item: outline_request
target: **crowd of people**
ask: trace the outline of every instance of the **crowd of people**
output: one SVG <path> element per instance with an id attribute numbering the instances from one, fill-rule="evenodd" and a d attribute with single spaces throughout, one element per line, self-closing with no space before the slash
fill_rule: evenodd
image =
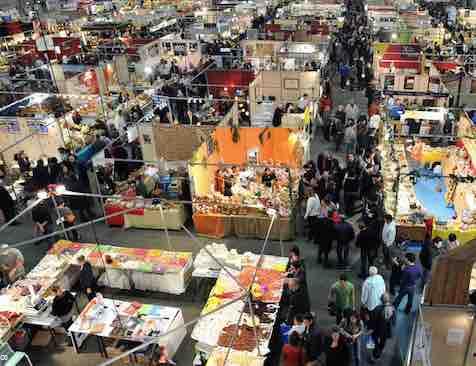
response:
<path id="1" fill-rule="evenodd" d="M 284 344 L 281 350 L 281 358 L 285 366 L 319 366 L 324 358 L 327 366 L 346 366 L 362 364 L 367 361 L 373 363 L 380 359 L 385 348 L 386 342 L 393 334 L 393 328 L 396 318 L 396 309 L 404 297 L 408 296 L 408 304 L 412 304 L 415 286 L 421 275 L 420 267 L 415 264 L 415 256 L 410 253 L 406 254 L 406 263 L 402 271 L 399 295 L 393 303 L 387 290 L 385 281 L 376 266 L 370 266 L 369 275 L 363 283 L 359 308 L 356 298 L 356 288 L 345 273 L 341 274 L 336 282 L 330 287 L 328 299 L 328 311 L 336 320 L 336 325 L 328 329 L 320 328 L 317 314 L 311 311 L 311 304 L 309 298 L 306 271 L 299 247 L 295 246 L 290 249 L 283 303 L 283 323 L 280 328 L 281 339 Z M 412 305 L 407 305 L 407 309 Z"/>

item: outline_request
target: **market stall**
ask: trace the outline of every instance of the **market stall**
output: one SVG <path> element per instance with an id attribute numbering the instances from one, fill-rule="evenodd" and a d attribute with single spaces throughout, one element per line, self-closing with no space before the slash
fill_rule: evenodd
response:
<path id="1" fill-rule="evenodd" d="M 278 215 L 271 231 L 271 239 L 291 240 L 294 236 L 294 224 L 292 219 L 299 177 L 299 171 L 305 153 L 296 133 L 284 128 L 267 129 L 251 128 L 239 129 L 217 128 L 212 135 L 196 152 L 189 166 L 189 172 L 192 184 L 194 210 L 193 221 L 198 234 L 216 237 L 222 237 L 234 234 L 240 237 L 265 237 L 270 225 L 271 219 L 266 212 L 268 208 L 273 208 Z M 266 172 L 267 177 L 263 178 Z"/>
<path id="2" fill-rule="evenodd" d="M 58 105 L 64 105 L 63 99 L 45 94 L 35 93 L 31 95 L 0 109 L 0 143 L 4 161 L 8 163 L 14 162 L 14 155 L 23 150 L 30 158 L 33 162 L 39 159 L 44 155 L 51 156 L 55 156 L 58 148 L 63 146 L 62 132 L 54 117 L 54 113 Z"/>
<path id="3" fill-rule="evenodd" d="M 258 356 L 267 354 L 271 335 L 277 319 L 284 281 L 284 273 L 288 259 L 283 257 L 264 256 L 262 264 L 257 270 L 255 281 L 252 286 L 253 297 L 252 302 L 255 319 L 251 319 L 250 307 L 243 300 L 236 300 L 243 294 L 238 285 L 225 271 L 221 271 L 217 280 L 202 311 L 202 316 L 228 303 L 229 305 L 199 321 L 194 327 L 191 337 L 197 341 L 195 350 L 209 357 L 212 366 L 223 350 L 228 347 L 235 351 L 237 358 L 249 356 L 249 360 L 260 366 Z M 236 277 L 240 285 L 245 288 L 249 287 L 254 276 L 259 255 L 245 253 L 241 255 L 236 255 L 229 257 L 236 269 L 229 269 L 230 273 Z M 231 340 L 238 327 L 238 335 L 232 344 Z M 243 317 L 239 316 L 243 311 Z"/>
<path id="4" fill-rule="evenodd" d="M 61 265 L 66 267 L 75 264 L 75 259 L 79 255 L 84 255 L 94 268 L 98 271 L 106 269 L 120 270 L 124 275 L 115 283 L 104 282 L 105 286 L 116 288 L 135 288 L 139 290 L 157 291 L 178 294 L 185 292 L 189 281 L 192 267 L 192 253 L 186 252 L 173 252 L 154 249 L 126 248 L 117 246 L 76 243 L 62 240 L 56 243 L 44 260 L 54 262 L 61 261 Z M 110 263 L 104 259 L 110 259 Z M 126 281 L 122 281 L 125 275 Z"/>
<path id="5" fill-rule="evenodd" d="M 75 350 L 79 353 L 79 348 L 84 338 L 79 335 L 89 335 L 101 338 L 111 338 L 116 340 L 133 341 L 140 343 L 154 341 L 153 344 L 164 346 L 169 356 L 173 357 L 187 334 L 181 309 L 177 308 L 152 304 L 145 304 L 138 302 L 128 302 L 105 298 L 98 296 L 89 302 L 69 329 Z M 164 336 L 161 335 L 179 327 L 181 328 Z M 107 357 L 107 350 L 103 347 L 103 355 Z"/>
<path id="6" fill-rule="evenodd" d="M 250 83 L 249 90 L 249 96 L 250 102 L 249 106 L 251 123 L 271 123 L 274 111 L 278 105 L 282 105 L 285 110 L 291 104 L 297 105 L 300 99 L 307 95 L 307 104 L 313 117 L 317 110 L 316 101 L 318 101 L 320 94 L 320 77 L 318 71 L 297 72 L 295 71 L 261 71 L 256 77 L 254 81 Z M 284 123 L 290 123 L 284 127 L 291 127 L 292 121 L 297 121 L 290 117 L 288 120 L 285 116 Z M 292 127 L 299 127 L 300 122 L 298 118 L 297 125 Z M 301 113 L 305 112 L 302 109 Z"/>
<path id="7" fill-rule="evenodd" d="M 441 75 L 439 69 L 432 61 L 428 61 L 423 53 L 420 45 L 414 44 L 380 43 L 374 43 L 374 50 L 375 54 L 373 67 L 375 79 L 378 81 L 378 87 L 385 94 L 394 96 L 412 103 L 429 107 L 447 107 L 449 102 L 449 94 L 441 80 Z"/>
<path id="8" fill-rule="evenodd" d="M 474 169 L 471 161 L 470 142 L 463 142 L 443 148 L 433 147 L 418 139 L 414 144 L 395 143 L 384 149 L 384 160 L 383 169 L 386 211 L 392 213 L 397 221 L 397 230 L 403 239 L 423 240 L 427 231 L 431 231 L 433 237 L 440 237 L 447 240 L 449 233 L 455 233 L 461 245 L 476 238 L 476 227 L 475 223 L 476 205 L 475 191 L 476 187 L 473 182 Z"/>
<path id="9" fill-rule="evenodd" d="M 130 208 L 136 207 L 137 208 L 122 215 L 117 215 L 107 220 L 107 223 L 112 226 L 122 226 L 126 229 L 130 228 L 149 229 L 155 229 L 162 230 L 166 228 L 172 230 L 181 230 L 186 220 L 184 207 L 183 204 L 179 204 L 167 203 L 155 206 L 153 202 L 145 202 L 140 199 L 136 201 L 116 199 L 108 199 L 104 206 L 106 215 L 110 215 L 114 213 L 123 211 Z"/>

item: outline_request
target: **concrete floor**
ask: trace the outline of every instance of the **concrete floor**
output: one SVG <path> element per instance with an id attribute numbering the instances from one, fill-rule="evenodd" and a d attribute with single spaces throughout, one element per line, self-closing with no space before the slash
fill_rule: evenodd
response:
<path id="1" fill-rule="evenodd" d="M 318 316 L 318 323 L 325 329 L 333 325 L 335 320 L 327 314 L 327 303 L 328 289 L 338 276 L 339 272 L 333 269 L 325 269 L 320 265 L 316 264 L 316 248 L 301 236 L 296 241 L 284 243 L 284 253 L 287 253 L 290 246 L 296 244 L 300 246 L 306 263 L 308 286 L 313 310 Z M 34 365 L 49 366 L 63 365 L 74 366 L 86 366 L 99 364 L 105 360 L 100 358 L 95 340 L 90 338 L 81 354 L 75 354 L 71 347 L 64 345 L 56 347 L 52 344 L 46 348 L 37 348 L 31 347 L 26 351 L 31 357 Z M 96 224 L 97 241 L 106 244 L 115 244 L 129 247 L 152 248 L 168 248 L 164 232 L 151 230 L 124 230 L 117 228 L 110 228 L 102 224 Z M 198 316 L 203 305 L 200 301 L 194 301 L 189 290 L 185 295 L 177 296 L 155 293 L 143 293 L 127 294 L 107 291 L 106 296 L 122 299 L 132 299 L 148 303 L 156 303 L 165 305 L 178 306 L 182 308 L 186 322 L 191 320 Z M 31 222 L 27 219 L 21 219 L 21 225 L 8 228 L 3 232 L 1 241 L 13 244 L 22 240 L 31 238 L 32 232 Z M 233 238 L 227 238 L 220 241 L 226 243 L 229 248 L 236 248 L 239 252 L 250 251 L 257 253 L 261 248 L 263 240 L 248 240 Z M 184 232 L 170 232 L 172 246 L 179 251 L 191 251 L 195 253 L 200 249 Z M 182 366 L 191 366 L 194 355 L 194 343 L 188 336 L 181 346 L 175 358 L 177 365 Z M 21 250 L 25 254 L 27 270 L 31 269 L 46 252 L 46 244 L 24 246 Z M 354 93 L 338 91 L 334 93 L 334 106 L 354 98 L 363 111 L 366 106 L 366 102 L 362 92 Z M 395 340 L 388 344 L 383 358 L 378 364 L 385 365 L 401 365 Z M 361 281 L 356 277 L 357 269 L 359 265 L 359 256 L 357 251 L 354 247 L 351 254 L 351 261 L 353 265 L 353 271 L 349 273 L 351 280 L 357 287 L 360 293 Z M 324 142 L 319 136 L 314 140 L 312 149 L 314 156 L 321 151 L 334 151 L 333 146 Z M 281 250 L 279 242 L 272 241 L 266 247 L 265 254 L 281 255 Z M 88 228 L 81 231 L 83 242 L 95 242 L 92 230 Z M 204 244 L 211 241 L 200 237 L 199 241 Z M 331 263 L 336 263 L 335 252 L 331 256 Z M 60 335 L 57 342 L 63 343 Z M 298 227 L 302 227 L 302 223 L 298 223 Z"/>

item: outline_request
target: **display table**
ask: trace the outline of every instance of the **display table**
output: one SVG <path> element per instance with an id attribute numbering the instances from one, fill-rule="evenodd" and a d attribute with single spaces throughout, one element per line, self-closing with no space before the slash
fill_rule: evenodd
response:
<path id="1" fill-rule="evenodd" d="M 194 213 L 193 218 L 194 224 L 197 234 L 214 238 L 222 238 L 228 236 L 235 235 L 240 238 L 258 238 L 263 239 L 265 238 L 271 222 L 271 218 L 264 216 L 260 217 L 256 216 L 221 215 L 222 214 L 204 214 Z M 277 218 L 275 221 L 271 230 L 270 237 L 271 240 L 291 240 L 295 238 L 295 233 L 293 221 L 289 218 Z"/>
<path id="2" fill-rule="evenodd" d="M 411 224 L 397 223 L 397 238 L 414 241 L 424 241 L 426 236 L 426 226 L 423 224 Z"/>
<path id="3" fill-rule="evenodd" d="M 58 257 L 65 261 L 67 267 L 74 264 L 78 255 L 84 255 L 96 271 L 107 269 L 122 271 L 132 283 L 128 283 L 127 288 L 133 287 L 140 290 L 158 291 L 174 294 L 181 294 L 185 292 L 191 276 L 193 259 L 191 252 L 173 252 L 156 249 L 128 248 L 115 246 L 80 243 L 74 243 L 69 241 L 61 240 L 56 243 L 50 251 L 50 254 Z M 108 278 L 108 287 L 124 289 L 124 281 Z M 103 258 L 108 255 L 112 260 L 112 264 L 107 264 Z"/>
<path id="4" fill-rule="evenodd" d="M 185 222 L 186 218 L 184 206 L 180 204 L 176 208 L 163 209 L 164 222 L 162 215 L 159 209 L 138 208 L 122 215 L 118 215 L 107 219 L 107 224 L 111 226 L 117 226 L 126 228 L 155 229 L 161 229 L 180 230 Z M 109 215 L 126 210 L 123 206 L 111 204 L 107 204 L 104 206 L 106 215 Z"/>
<path id="5" fill-rule="evenodd" d="M 207 314 L 221 306 L 230 303 L 229 305 L 197 322 L 190 337 L 197 341 L 196 349 L 209 355 L 221 347 L 227 347 L 230 343 L 230 338 L 236 331 L 236 326 L 241 330 L 232 348 L 234 351 L 247 352 L 255 356 L 269 353 L 269 343 L 276 320 L 282 293 L 285 271 L 288 258 L 272 256 L 265 256 L 262 265 L 257 271 L 255 281 L 252 286 L 254 313 L 258 319 L 255 330 L 250 330 L 253 326 L 248 305 L 241 300 L 229 303 L 243 294 L 240 288 L 235 282 L 225 271 L 221 271 L 217 281 L 210 294 L 207 303 L 202 311 L 202 315 Z M 259 256 L 251 253 L 245 253 L 239 257 L 242 266 L 240 270 L 228 269 L 236 277 L 241 287 L 248 289 L 254 276 Z M 258 343 L 254 334 L 259 334 Z M 244 316 L 239 316 L 244 310 Z M 268 304 L 263 308 L 264 303 Z"/>
<path id="6" fill-rule="evenodd" d="M 137 214 L 135 210 L 124 215 L 124 228 L 160 229 L 181 230 L 186 220 L 184 206 L 180 204 L 178 208 L 163 209 L 163 215 L 165 220 L 163 220 L 160 210 L 142 209 L 141 214 Z"/>
<path id="7" fill-rule="evenodd" d="M 179 308 L 156 305 L 143 304 L 136 302 L 131 303 L 112 299 L 101 299 L 95 298 L 87 305 L 69 329 L 75 350 L 77 353 L 84 338 L 80 334 L 111 338 L 119 340 L 123 339 L 139 342 L 148 342 L 157 338 L 155 343 L 165 346 L 169 356 L 173 357 L 186 335 L 186 327 L 159 338 L 159 335 L 184 325 L 183 313 Z"/>

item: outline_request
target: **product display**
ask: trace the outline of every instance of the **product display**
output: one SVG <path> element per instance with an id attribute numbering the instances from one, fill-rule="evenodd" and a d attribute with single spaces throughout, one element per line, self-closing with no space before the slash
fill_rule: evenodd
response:
<path id="1" fill-rule="evenodd" d="M 75 338 L 75 333 L 82 333 L 105 337 L 121 339 L 129 339 L 138 342 L 143 342 L 148 341 L 176 327 L 179 327 L 184 324 L 182 313 L 179 308 L 148 304 L 144 304 L 137 302 L 128 302 L 104 298 L 99 295 L 90 301 L 69 329 Z M 179 331 L 171 333 L 165 337 L 157 338 L 158 342 L 165 346 L 169 354 L 173 356 L 183 340 L 186 334 L 185 327 Z"/>
<path id="2" fill-rule="evenodd" d="M 197 348 L 210 354 L 216 346 L 228 347 L 234 331 L 239 328 L 239 337 L 236 344 L 230 347 L 235 350 L 246 351 L 258 356 L 257 346 L 260 350 L 260 354 L 266 354 L 269 341 L 276 318 L 281 297 L 287 258 L 270 256 L 264 256 L 262 267 L 257 270 L 255 281 L 251 288 L 253 296 L 253 308 L 260 310 L 252 319 L 249 310 L 249 305 L 240 300 L 211 315 L 197 323 L 192 333 L 192 338 L 198 341 Z M 218 280 L 212 290 L 205 306 L 201 314 L 206 314 L 240 296 L 243 292 L 227 273 L 221 270 Z M 237 278 L 243 288 L 249 287 L 256 271 L 256 264 L 259 256 L 249 253 L 241 255 L 243 270 L 230 270 Z M 240 314 L 243 310 L 244 313 L 239 324 Z M 257 343 L 255 332 L 258 337 Z"/>

